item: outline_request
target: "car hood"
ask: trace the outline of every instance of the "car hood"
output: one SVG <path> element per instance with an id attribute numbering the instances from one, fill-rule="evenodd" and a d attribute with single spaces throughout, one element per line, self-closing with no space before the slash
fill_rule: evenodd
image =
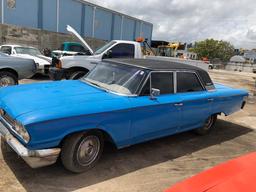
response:
<path id="1" fill-rule="evenodd" d="M 84 46 L 84 47 L 88 49 L 91 54 L 93 55 L 94 53 L 92 49 L 88 44 L 79 34 L 75 29 L 68 25 L 67 26 L 66 28 L 68 32 L 77 37 Z"/>
<path id="2" fill-rule="evenodd" d="M 0 105 L 11 117 L 19 120 L 25 124 L 31 123 L 35 121 L 42 121 L 49 120 L 55 118 L 63 118 L 68 116 L 72 116 L 88 114 L 106 111 L 106 108 L 101 104 L 107 100 L 112 102 L 113 99 L 121 100 L 125 98 L 114 94 L 109 93 L 103 90 L 99 89 L 79 80 L 75 81 L 69 81 L 60 81 L 45 83 L 38 83 L 23 85 L 9 87 L 0 89 L 0 96 L 1 100 Z"/>
<path id="3" fill-rule="evenodd" d="M 46 65 L 50 65 L 50 62 L 48 58 L 47 59 L 42 57 L 43 56 L 37 57 L 39 56 L 34 56 L 26 54 L 17 54 L 13 56 L 20 58 L 33 59 L 35 63 L 38 63 L 40 67 L 41 66 Z"/>
<path id="4" fill-rule="evenodd" d="M 66 56 L 59 58 L 62 60 L 72 60 L 82 58 L 82 59 L 93 60 L 101 61 L 101 56 L 99 55 L 78 55 L 80 56 L 74 55 L 70 55 L 72 56 Z"/>

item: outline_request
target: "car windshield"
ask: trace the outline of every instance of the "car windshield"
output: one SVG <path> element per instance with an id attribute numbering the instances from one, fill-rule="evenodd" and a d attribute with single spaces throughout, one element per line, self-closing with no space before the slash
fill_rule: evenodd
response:
<path id="1" fill-rule="evenodd" d="M 35 48 L 25 47 L 18 47 L 14 48 L 17 54 L 21 54 L 36 55 L 41 55 L 40 51 L 39 50 Z"/>
<path id="2" fill-rule="evenodd" d="M 82 78 L 82 81 L 85 81 L 96 86 L 105 90 L 125 95 L 135 95 L 137 90 L 142 82 L 146 74 L 142 69 L 125 65 L 120 64 L 100 63 L 96 65 L 96 66 L 89 74 Z"/>
<path id="3" fill-rule="evenodd" d="M 102 53 L 107 49 L 116 43 L 116 41 L 111 41 L 105 45 L 104 46 L 99 48 L 99 49 L 95 51 L 95 55 L 101 54 Z"/>

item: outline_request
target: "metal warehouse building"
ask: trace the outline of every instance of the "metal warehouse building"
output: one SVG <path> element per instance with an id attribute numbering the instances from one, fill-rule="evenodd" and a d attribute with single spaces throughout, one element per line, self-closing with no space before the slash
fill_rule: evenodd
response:
<path id="1" fill-rule="evenodd" d="M 82 36 L 91 37 L 104 40 L 120 39 L 125 40 L 134 40 L 136 37 L 141 36 L 150 40 L 151 42 L 153 26 L 151 23 L 137 19 L 127 15 L 108 9 L 102 7 L 82 0 L 0 0 L 1 4 L 1 22 L 4 24 L 11 24 L 26 27 L 42 29 L 55 32 L 67 33 L 66 26 L 68 24 L 75 28 Z"/>

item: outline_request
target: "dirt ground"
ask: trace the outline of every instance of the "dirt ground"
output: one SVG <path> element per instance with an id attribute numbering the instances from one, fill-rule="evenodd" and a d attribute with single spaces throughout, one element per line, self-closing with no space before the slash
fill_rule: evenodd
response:
<path id="1" fill-rule="evenodd" d="M 72 174 L 63 169 L 60 163 L 48 167 L 37 169 L 31 169 L 13 152 L 7 151 L 3 145 L 0 153 L 0 191 L 52 191 L 56 192 L 61 191 L 67 191 L 100 192 L 104 191 L 113 192 L 135 192 L 139 191 L 152 192 L 160 192 L 172 185 L 201 171 L 232 158 L 254 151 L 256 147 L 256 101 L 255 97 L 251 96 L 244 110 L 228 117 L 221 116 L 217 122 L 215 130 L 210 134 L 206 136 L 197 136 L 190 132 L 180 134 L 144 143 L 120 150 L 115 150 L 111 146 L 107 146 L 100 161 L 96 167 L 86 173 L 80 174 Z M 255 90 L 255 74 L 221 71 L 214 70 L 209 73 L 214 81 L 226 84 L 235 87 L 248 89 L 252 94 Z M 35 82 L 43 80 L 47 82 L 47 78 L 38 77 L 35 79 L 22 81 L 21 83 Z"/>

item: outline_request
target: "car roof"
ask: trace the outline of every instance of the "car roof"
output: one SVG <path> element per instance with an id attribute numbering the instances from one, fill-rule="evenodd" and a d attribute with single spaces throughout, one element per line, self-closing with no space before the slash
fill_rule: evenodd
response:
<path id="1" fill-rule="evenodd" d="M 4 46 L 17 47 L 22 47 L 31 48 L 35 48 L 35 47 L 23 45 L 11 44 L 4 44 L 0 46 Z"/>
<path id="2" fill-rule="evenodd" d="M 158 70 L 156 71 L 163 70 L 186 70 L 201 71 L 205 71 L 202 69 L 188 64 L 178 63 L 180 62 L 168 61 L 152 59 L 109 59 L 107 60 L 103 60 L 105 61 L 113 63 L 117 63 L 129 65 L 146 69 L 153 70 Z"/>
<path id="3" fill-rule="evenodd" d="M 190 65 L 172 61 L 168 61 L 152 59 L 107 59 L 102 61 L 105 62 L 118 64 L 122 64 L 141 68 L 146 69 L 153 71 L 191 71 L 196 72 L 199 74 L 202 81 L 205 87 L 209 87 L 209 89 L 214 89 L 214 85 L 207 71 L 204 70 L 195 66 Z"/>

